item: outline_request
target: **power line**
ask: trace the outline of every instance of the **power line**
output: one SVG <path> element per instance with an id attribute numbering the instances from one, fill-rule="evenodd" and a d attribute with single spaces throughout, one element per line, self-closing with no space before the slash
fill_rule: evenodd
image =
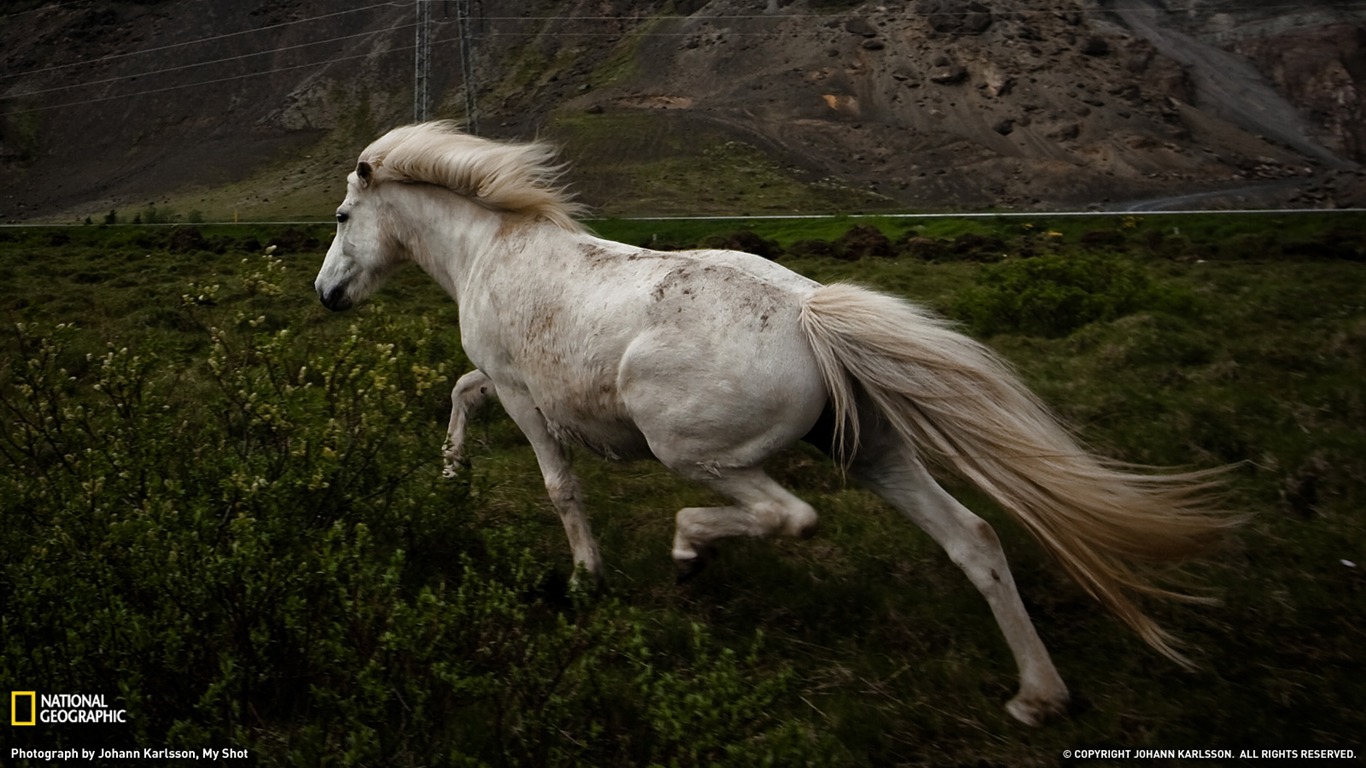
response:
<path id="1" fill-rule="evenodd" d="M 368 58 L 370 53 L 364 53 L 331 58 L 327 60 L 281 67 L 262 71 L 158 88 L 64 103 L 8 110 L 2 116 L 46 111 L 103 102 L 112 100 L 129 98 L 191 88 L 197 88 L 256 77 L 314 67 L 321 67 L 340 62 Z M 397 52 L 411 50 L 414 46 L 400 46 L 390 50 Z"/>
<path id="2" fill-rule="evenodd" d="M 38 90 L 5 95 L 4 98 L 18 99 L 50 93 L 112 83 L 127 80 L 136 80 L 194 68 L 235 62 L 253 58 L 363 37 L 404 29 L 411 24 L 399 24 L 394 26 L 347 35 L 223 58 L 175 66 L 133 74 L 75 83 Z"/>
<path id="3" fill-rule="evenodd" d="M 397 7 L 407 4 L 390 1 L 257 28 L 207 37 L 24 72 L 0 75 L 0 80 L 50 72 L 200 44 L 302 24 L 383 7 Z M 363 58 L 370 54 L 358 54 L 309 63 L 109 96 L 10 110 L 5 115 L 45 111 L 189 88 L 201 87 Z M 8 96 L 3 98 L 21 98 L 87 86 L 161 75 L 170 72 L 228 62 L 403 29 L 409 24 L 398 24 L 386 28 L 211 61 L 181 65 L 153 71 Z M 462 35 L 461 54 L 466 86 L 466 109 L 469 128 L 473 131 L 477 125 L 475 73 L 469 57 L 474 40 L 482 38 L 529 36 L 541 33 L 492 30 L 481 35 L 473 32 L 469 19 L 468 0 L 457 0 L 457 19 Z M 481 16 L 483 22 L 542 22 L 565 21 L 603 22 L 607 21 L 644 22 L 648 18 L 598 15 L 588 16 L 544 15 L 524 17 L 504 16 Z M 771 15 L 737 14 L 710 16 L 667 16 L 662 18 L 714 21 L 757 19 L 780 20 L 807 17 L 827 18 L 826 14 L 796 13 Z M 561 32 L 568 36 L 617 36 L 674 37 L 690 35 L 694 32 L 623 32 Z M 0 17 L 6 18 L 53 8 L 46 6 Z M 418 48 L 416 44 L 389 49 L 395 53 Z M 1299 8 L 1293 5 L 1258 7 L 1259 10 Z M 428 7 L 433 0 L 416 0 L 419 7 Z M 1043 14 L 1054 12 L 1046 9 L 1034 9 L 1028 13 Z M 452 22 L 437 21 L 434 26 L 444 27 Z M 1350 6 L 1353 10 L 1366 9 L 1366 4 Z M 764 33 L 732 33 L 740 36 L 759 35 Z M 70 2 L 55 6 L 60 8 L 76 3 Z"/>
<path id="4" fill-rule="evenodd" d="M 845 14 L 816 12 L 739 13 L 704 14 L 700 12 L 692 15 L 674 14 L 661 14 L 637 16 L 617 15 L 565 15 L 555 14 L 512 16 L 481 16 L 483 20 L 491 22 L 609 21 L 641 22 L 664 19 L 669 20 L 724 21 L 765 20 L 776 21 L 811 18 L 824 19 L 834 22 L 844 20 Z M 1083 8 L 1079 5 L 1038 7 L 1013 10 L 1008 13 L 1011 17 L 1020 15 L 1039 16 L 1075 12 L 1093 16 L 1098 11 Z M 1304 11 L 1304 4 L 1261 5 L 1248 3 L 1243 5 L 1223 5 L 1219 7 L 1221 14 L 1233 11 Z M 907 19 L 930 15 L 941 16 L 961 16 L 978 15 L 980 11 L 937 11 L 932 14 L 913 12 L 906 14 Z M 1148 9 L 1165 10 L 1151 5 L 1126 5 L 1100 6 L 1099 11 Z M 1337 4 L 1326 10 L 1351 11 L 1366 11 L 1366 2 L 1352 4 Z M 1166 10 L 1176 16 L 1177 10 Z M 419 0 L 423 2 L 435 2 L 435 0 Z"/>
<path id="5" fill-rule="evenodd" d="M 278 29 L 383 7 L 399 7 L 400 2 L 391 1 L 250 29 L 216 35 L 134 51 L 109 55 L 90 60 L 57 65 L 29 71 L 0 74 L 0 80 L 17 78 L 137 56 Z M 541 23 L 574 21 L 589 22 L 624 21 L 644 21 L 644 17 L 632 17 L 601 15 L 564 15 L 549 14 L 534 16 L 481 16 L 485 22 L 526 22 Z M 651 17 L 657 19 L 690 19 L 702 21 L 787 20 L 798 18 L 825 18 L 828 14 L 812 13 L 782 13 L 778 14 L 724 14 L 704 16 L 667 15 Z M 693 32 L 564 32 L 574 36 L 612 36 L 632 34 L 647 37 L 675 37 L 689 35 Z M 171 68 L 148 73 L 85 83 L 89 85 L 156 74 L 162 72 L 228 61 L 268 53 L 264 52 Z M 68 2 L 18 12 L 0 17 L 7 18 L 74 5 L 77 1 Z M 519 37 L 538 33 L 493 30 L 482 37 Z M 285 50 L 372 34 L 368 32 L 274 50 Z M 457 17 L 469 21 L 468 0 L 457 0 Z M 1261 11 L 1299 9 L 1296 5 L 1278 6 L 1239 6 Z M 1015 12 L 1044 16 L 1064 9 L 1035 9 Z M 434 0 L 415 0 L 422 13 Z M 1366 4 L 1345 7 L 1339 6 L 1337 10 L 1366 10 Z M 938 13 L 934 15 L 967 15 L 970 11 Z M 738 36 L 757 36 L 765 33 L 731 32 Z M 31 95 L 62 89 L 48 89 L 23 95 Z M 381 31 L 391 31 L 407 25 L 397 25 Z M 437 26 L 446 26 L 451 22 L 437 22 Z M 1105 10 L 1125 10 L 1110 7 Z"/>
<path id="6" fill-rule="evenodd" d="M 37 12 L 47 11 L 83 2 L 83 0 L 68 0 L 65 2 L 57 2 L 42 4 L 36 7 L 25 10 L 8 13 L 0 15 L 0 20 L 6 20 Z"/>
<path id="7" fill-rule="evenodd" d="M 321 20 L 382 7 L 393 7 L 399 4 L 392 1 L 285 22 L 252 29 L 216 35 L 129 52 L 113 54 L 89 60 L 58 65 L 22 72 L 0 75 L 0 80 L 28 76 L 75 67 L 97 64 L 115 60 L 231 38 L 246 35 L 259 33 L 295 25 L 315 22 Z"/>

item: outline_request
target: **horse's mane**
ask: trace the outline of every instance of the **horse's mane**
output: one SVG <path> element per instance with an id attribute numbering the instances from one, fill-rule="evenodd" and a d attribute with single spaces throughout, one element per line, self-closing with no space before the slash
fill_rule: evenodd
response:
<path id="1" fill-rule="evenodd" d="M 447 188 L 490 209 L 543 218 L 565 229 L 578 231 L 582 227 L 574 218 L 583 211 L 559 182 L 564 166 L 556 161 L 556 149 L 541 142 L 522 143 L 498 142 L 463 133 L 452 121 L 434 121 L 395 128 L 376 140 L 361 153 L 359 162 L 369 164 L 373 171 L 372 183 L 391 181 L 426 183 Z"/>

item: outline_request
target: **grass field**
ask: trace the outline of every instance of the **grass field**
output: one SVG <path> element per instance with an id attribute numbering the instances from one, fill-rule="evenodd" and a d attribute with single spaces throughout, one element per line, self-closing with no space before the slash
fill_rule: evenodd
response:
<path id="1" fill-rule="evenodd" d="M 464 476 L 443 480 L 439 456 L 452 382 L 469 366 L 459 348 L 455 306 L 416 270 L 402 272 L 370 303 L 345 317 L 326 313 L 310 287 L 331 233 L 327 226 L 0 229 L 0 681 L 11 690 L 103 694 L 127 723 L 7 728 L 4 764 L 46 764 L 12 757 L 10 749 L 239 747 L 262 765 L 847 765 L 1022 766 L 1062 763 L 1065 749 L 1366 749 L 1366 215 L 1292 214 L 1269 216 L 592 222 L 603 236 L 662 247 L 733 242 L 743 227 L 793 269 L 823 281 L 850 280 L 909 297 L 951 315 L 1013 362 L 1030 384 L 1098 450 L 1124 460 L 1171 466 L 1229 466 L 1230 503 L 1252 519 L 1217 555 L 1188 572 L 1221 599 L 1217 607 L 1150 606 L 1201 666 L 1188 673 L 1153 653 L 1067 579 L 1026 534 L 961 482 L 948 486 L 997 526 L 1033 619 L 1075 697 L 1071 715 L 1036 731 L 1016 724 L 1001 708 L 1014 691 L 1014 667 L 984 600 L 929 539 L 864 492 L 848 487 L 820 453 L 797 447 L 774 465 L 773 474 L 822 512 L 821 534 L 809 541 L 733 541 L 697 579 L 678 586 L 668 556 L 674 510 L 710 497 L 649 463 L 620 465 L 575 455 L 610 577 L 602 595 L 569 590 L 569 552 L 525 441 L 495 405 L 474 420 Z M 896 256 L 853 256 L 850 227 L 872 224 Z M 1153 765 L 1212 765 L 1221 761 L 1174 758 Z"/>

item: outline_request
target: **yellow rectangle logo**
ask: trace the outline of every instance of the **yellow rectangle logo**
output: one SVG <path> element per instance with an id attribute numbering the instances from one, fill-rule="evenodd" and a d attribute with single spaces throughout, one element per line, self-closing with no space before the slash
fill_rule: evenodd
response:
<path id="1" fill-rule="evenodd" d="M 37 719 L 36 691 L 11 691 L 11 726 L 35 726 Z M 28 702 L 28 715 L 27 720 L 20 720 L 19 702 L 26 698 Z"/>

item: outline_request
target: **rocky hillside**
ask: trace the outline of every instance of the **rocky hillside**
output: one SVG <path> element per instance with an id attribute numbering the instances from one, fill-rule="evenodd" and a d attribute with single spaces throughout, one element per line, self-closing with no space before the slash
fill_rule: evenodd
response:
<path id="1" fill-rule="evenodd" d="M 608 214 L 811 212 L 892 209 L 1105 207 L 1227 204 L 1339 206 L 1366 203 L 1358 164 L 1365 157 L 1366 13 L 1358 3 L 1323 1 L 1295 6 L 1227 0 L 1060 2 L 1043 9 L 1021 0 L 919 0 L 865 4 L 846 0 L 484 0 L 472 6 L 470 79 L 478 131 L 495 137 L 548 137 L 564 145 L 581 198 Z M 143 0 L 136 2 L 11 2 L 0 19 L 0 158 L 11 181 L 0 197 L 0 219 L 73 218 L 158 206 L 207 218 L 320 216 L 336 204 L 344 171 L 366 140 L 413 117 L 414 9 L 406 4 L 340 4 L 318 0 Z M 467 117 L 457 1 L 432 3 L 433 116 Z"/>

